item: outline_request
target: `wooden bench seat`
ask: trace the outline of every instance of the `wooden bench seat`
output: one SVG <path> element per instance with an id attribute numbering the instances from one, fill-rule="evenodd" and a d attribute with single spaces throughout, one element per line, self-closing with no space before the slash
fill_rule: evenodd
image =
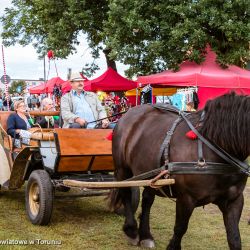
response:
<path id="1" fill-rule="evenodd" d="M 0 122 L 3 129 L 7 132 L 7 120 L 10 114 L 15 113 L 14 111 L 0 111 Z"/>

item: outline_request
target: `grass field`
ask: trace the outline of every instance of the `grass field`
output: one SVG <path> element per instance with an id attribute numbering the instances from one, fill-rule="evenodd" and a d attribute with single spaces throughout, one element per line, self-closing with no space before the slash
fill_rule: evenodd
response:
<path id="1" fill-rule="evenodd" d="M 60 240 L 62 244 L 52 248 L 65 249 L 79 249 L 112 250 L 139 249 L 141 248 L 129 246 L 122 232 L 123 218 L 108 211 L 103 197 L 92 197 L 70 200 L 55 200 L 53 213 L 51 222 L 49 226 L 35 226 L 30 223 L 26 217 L 25 211 L 24 194 L 24 189 L 13 192 L 11 191 L 1 191 L 0 196 L 0 240 L 34 240 L 38 239 L 45 240 Z M 215 205 L 209 205 L 204 208 L 197 208 L 193 214 L 190 222 L 188 231 L 184 237 L 182 244 L 183 248 L 187 250 L 212 249 L 228 249 L 222 216 Z M 151 228 L 156 241 L 156 249 L 165 249 L 168 242 L 172 235 L 175 215 L 175 203 L 168 199 L 158 197 L 153 206 L 151 216 Z M 242 236 L 243 249 L 250 249 L 250 226 L 248 226 L 247 221 L 250 216 L 250 183 L 249 183 L 245 190 L 245 204 L 240 224 L 241 238 Z M 23 246 L 18 245 L 12 246 L 6 246 L 0 245 L 0 249 L 51 249 L 52 246 L 43 244 L 44 242 L 40 241 L 40 245 L 33 246 L 29 245 Z"/>

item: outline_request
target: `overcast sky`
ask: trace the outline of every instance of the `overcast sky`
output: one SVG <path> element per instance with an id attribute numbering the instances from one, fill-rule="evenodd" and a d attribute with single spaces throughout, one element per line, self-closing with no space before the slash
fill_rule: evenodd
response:
<path id="1" fill-rule="evenodd" d="M 35 50 L 31 45 L 24 47 L 18 45 L 8 47 L 4 47 L 5 60 L 6 68 L 6 73 L 13 79 L 36 79 L 43 78 L 44 73 L 43 66 L 43 60 L 39 60 L 37 54 Z M 57 70 L 58 68 L 58 74 L 62 79 L 66 80 L 68 68 L 72 68 L 72 71 L 81 71 L 82 67 L 87 63 L 91 63 L 93 60 L 91 57 L 87 44 L 83 36 L 82 35 L 80 44 L 77 48 L 77 53 L 73 55 L 70 55 L 67 59 L 63 60 L 60 59 L 56 60 Z M 105 58 L 103 54 L 102 54 L 100 59 L 96 61 L 100 68 L 100 70 L 95 74 L 94 78 L 102 74 L 107 68 Z M 3 15 L 5 7 L 11 7 L 11 0 L 0 0 L 0 15 Z M 55 77 L 56 73 L 54 63 L 51 63 L 49 78 Z M 126 67 L 119 63 L 117 64 L 118 72 L 124 76 L 124 70 Z M 3 68 L 2 55 L 1 51 L 0 70 L 0 77 L 2 76 L 4 71 Z M 0 32 L 2 32 L 2 25 L 0 21 Z M 0 36 L 0 44 L 2 47 L 2 40 Z M 46 57 L 46 63 L 48 66 L 48 60 Z M 48 67 L 46 70 L 46 76 L 48 73 Z"/>

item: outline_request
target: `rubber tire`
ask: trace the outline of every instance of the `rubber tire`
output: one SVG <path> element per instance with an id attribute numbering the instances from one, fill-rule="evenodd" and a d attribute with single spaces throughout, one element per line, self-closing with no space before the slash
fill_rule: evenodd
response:
<path id="1" fill-rule="evenodd" d="M 134 214 L 137 210 L 140 202 L 140 191 L 139 187 L 131 187 L 132 193 L 132 210 Z M 114 211 L 114 212 L 119 215 L 125 216 L 125 213 L 123 205 L 120 205 L 122 206 Z"/>
<path id="2" fill-rule="evenodd" d="M 50 176 L 49 175 L 45 170 L 34 170 L 29 177 L 28 182 L 26 188 L 25 197 L 25 201 L 26 213 L 30 221 L 35 225 L 47 225 L 50 221 L 51 216 L 53 208 L 53 204 L 54 192 L 53 187 Z M 39 190 L 39 202 L 40 204 L 38 213 L 35 217 L 32 213 L 30 209 L 29 198 L 29 194 L 30 188 L 33 183 L 37 183 Z"/>

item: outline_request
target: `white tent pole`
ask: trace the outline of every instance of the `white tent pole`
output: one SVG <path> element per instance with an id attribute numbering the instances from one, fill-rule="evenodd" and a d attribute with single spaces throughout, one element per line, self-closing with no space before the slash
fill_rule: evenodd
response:
<path id="1" fill-rule="evenodd" d="M 136 107 L 138 104 L 138 88 L 136 88 Z"/>

